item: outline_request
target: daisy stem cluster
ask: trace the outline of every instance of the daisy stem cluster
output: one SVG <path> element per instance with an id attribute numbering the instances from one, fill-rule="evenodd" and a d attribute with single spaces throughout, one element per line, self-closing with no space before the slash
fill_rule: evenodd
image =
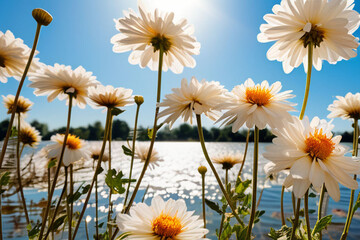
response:
<path id="1" fill-rule="evenodd" d="M 52 198 L 56 187 L 57 177 L 58 179 L 59 173 L 61 168 L 65 150 L 69 133 L 70 127 L 71 114 L 72 110 L 73 100 L 73 94 L 68 94 L 69 100 L 68 115 L 67 120 L 67 124 L 62 147 L 60 157 L 60 159 L 57 159 L 57 166 L 52 185 L 50 193 L 49 198 L 50 201 L 48 201 L 44 216 L 43 217 L 42 224 L 39 235 L 39 240 L 41 240 L 45 229 L 46 224 L 50 209 L 51 205 Z M 55 217 L 56 216 L 56 212 L 55 211 L 54 216 Z"/>
<path id="2" fill-rule="evenodd" d="M 307 104 L 310 88 L 311 75 L 312 71 L 313 53 L 313 43 L 310 42 L 308 46 L 308 65 L 307 74 L 305 92 L 302 107 L 300 114 L 299 119 L 302 120 L 304 116 Z"/>
<path id="3" fill-rule="evenodd" d="M 203 133 L 201 121 L 201 115 L 196 114 L 197 123 L 198 131 L 200 143 L 206 160 L 208 163 L 213 173 L 214 174 L 220 188 L 227 202 L 231 209 L 234 216 L 241 225 L 242 223 L 242 222 L 236 211 L 236 209 L 226 190 L 223 185 L 219 176 L 210 158 L 206 149 Z"/>
<path id="4" fill-rule="evenodd" d="M 349 204 L 347 217 L 343 232 L 341 238 L 341 240 L 343 240 L 347 238 L 347 235 L 351 224 L 352 218 L 354 214 L 354 210 L 355 210 L 353 205 L 354 203 L 355 190 L 351 190 L 351 192 Z M 356 157 L 358 154 L 358 146 L 359 132 L 358 119 L 354 119 L 354 123 L 353 144 L 353 151 L 352 155 Z M 354 178 L 355 181 L 357 179 L 357 175 L 355 173 Z M 359 198 L 360 195 L 359 194 L 357 200 L 358 202 Z"/>
<path id="5" fill-rule="evenodd" d="M 110 127 L 112 115 L 111 110 L 113 109 L 109 108 L 108 107 L 107 112 L 106 121 L 104 133 L 103 141 L 98 161 L 94 174 L 91 184 L 86 197 L 85 200 L 84 205 L 80 214 L 79 217 L 78 221 L 74 230 L 74 233 L 72 239 L 75 239 L 78 230 L 87 207 L 88 202 L 90 198 L 92 190 L 98 174 L 99 168 L 100 170 L 102 159 L 103 161 L 103 156 L 105 151 L 106 143 L 108 139 L 110 132 L 111 127 Z M 96 221 L 98 220 L 97 218 Z"/>
<path id="6" fill-rule="evenodd" d="M 256 208 L 256 204 L 257 184 L 257 180 L 258 164 L 259 136 L 259 129 L 256 125 L 254 131 L 254 154 L 253 169 L 252 188 L 252 206 L 251 211 L 250 218 L 247 231 L 246 239 L 250 240 L 251 238 L 252 227 L 255 219 Z"/>
<path id="7" fill-rule="evenodd" d="M 247 154 L 248 146 L 249 143 L 250 129 L 248 129 L 246 139 L 246 143 L 244 152 L 243 159 L 241 166 L 238 173 L 237 178 L 240 178 L 241 180 L 241 175 L 243 168 L 244 167 Z"/>
<path id="8" fill-rule="evenodd" d="M 225 213 L 223 213 L 222 216 L 220 225 L 219 230 L 219 234 L 218 239 L 221 239 L 222 232 L 223 228 L 223 226 L 225 219 Z M 228 169 L 225 169 L 225 187 L 228 191 Z"/>
<path id="9" fill-rule="evenodd" d="M 33 58 L 35 53 L 40 33 L 41 26 L 38 22 L 36 31 L 32 49 L 29 58 L 22 76 L 16 93 L 14 101 L 10 119 L 5 138 L 2 145 L 2 149 L 0 157 L 0 167 L 1 169 L 2 165 L 6 151 L 9 138 L 10 138 L 11 132 L 17 108 L 18 101 L 25 79 L 28 72 Z"/>
<path id="10" fill-rule="evenodd" d="M 133 165 L 135 156 L 135 146 L 137 134 L 137 129 L 138 119 L 140 107 L 142 105 L 138 104 L 137 103 L 137 108 L 135 118 L 134 129 L 132 145 L 132 153 L 130 166 L 129 177 L 129 181 L 126 192 L 125 197 L 124 203 L 124 207 L 126 206 L 129 193 L 130 189 L 132 173 L 133 169 Z"/>
<path id="11" fill-rule="evenodd" d="M 20 135 L 19 135 L 21 127 L 21 122 L 20 113 L 18 113 L 18 118 L 17 125 L 18 133 L 16 150 L 17 158 L 16 165 L 17 163 L 17 174 L 19 189 L 22 203 L 25 215 L 27 226 L 30 222 L 30 221 L 26 205 L 26 202 L 23 190 L 23 187 L 21 177 L 21 173 L 20 160 L 21 156 L 20 149 Z"/>
<path id="12" fill-rule="evenodd" d="M 155 115 L 154 120 L 153 131 L 150 146 L 148 151 L 147 158 L 145 162 L 141 173 L 137 181 L 137 183 L 128 204 L 125 209 L 125 213 L 129 213 L 130 207 L 131 209 L 132 204 L 135 199 L 136 195 L 141 183 L 146 171 L 149 164 L 156 137 L 157 129 L 157 123 L 159 111 L 159 107 L 158 104 L 160 103 L 161 93 L 161 89 L 162 69 L 164 52 L 163 47 L 160 43 L 159 56 L 159 63 L 158 76 L 157 91 L 157 95 Z"/>

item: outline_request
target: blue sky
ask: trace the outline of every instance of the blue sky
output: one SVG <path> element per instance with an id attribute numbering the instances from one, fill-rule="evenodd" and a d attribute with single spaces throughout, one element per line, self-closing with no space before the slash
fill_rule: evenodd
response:
<path id="1" fill-rule="evenodd" d="M 88 71 L 92 72 L 102 84 L 133 89 L 135 95 L 143 95 L 145 99 L 140 115 L 140 126 L 151 126 L 155 107 L 157 74 L 147 68 L 142 69 L 137 65 L 128 64 L 129 53 L 113 53 L 110 38 L 117 33 L 113 19 L 123 17 L 122 11 L 131 8 L 137 12 L 137 0 L 75 0 L 50 1 L 40 0 L 15 0 L 9 1 L 1 0 L 0 17 L 0 31 L 11 30 L 17 38 L 21 38 L 31 47 L 36 26 L 31 14 L 33 8 L 42 8 L 50 12 L 54 19 L 48 27 L 43 26 L 38 47 L 40 61 L 50 65 L 56 63 L 71 65 L 73 69 L 81 65 Z M 255 1 L 221 0 L 144 0 L 144 2 L 168 10 L 173 10 L 178 18 L 185 17 L 195 28 L 195 35 L 201 44 L 200 55 L 195 56 L 197 65 L 194 69 L 186 68 L 182 74 L 175 74 L 170 71 L 163 73 L 162 98 L 174 88 L 179 87 L 182 78 L 190 79 L 193 75 L 198 79 L 202 79 L 219 81 L 229 90 L 242 83 L 249 77 L 257 83 L 267 79 L 270 83 L 281 81 L 284 90 L 292 90 L 297 97 L 291 100 L 299 105 L 295 108 L 300 110 L 305 87 L 306 75 L 302 66 L 287 75 L 283 72 L 281 63 L 267 60 L 266 53 L 272 43 L 264 44 L 257 41 L 260 25 L 265 22 L 262 16 L 271 12 L 272 6 L 280 1 L 259 0 Z M 313 70 L 309 101 L 306 113 L 310 118 L 317 116 L 324 119 L 328 114 L 327 107 L 335 100 L 335 96 L 344 96 L 346 93 L 360 91 L 360 56 L 332 65 L 325 62 L 322 71 Z M 47 123 L 51 129 L 65 125 L 67 109 L 64 101 L 55 100 L 49 104 L 44 96 L 35 98 L 27 80 L 21 94 L 35 103 L 28 115 L 29 122 L 35 119 Z M 105 114 L 99 110 L 95 110 L 88 106 L 84 109 L 74 108 L 71 125 L 75 127 L 92 123 L 97 120 L 104 122 Z M 18 84 L 15 79 L 9 79 L 7 84 L 0 83 L 0 95 L 15 94 Z M 125 120 L 132 126 L 136 107 L 131 105 L 119 118 Z M 349 130 L 352 122 L 334 119 L 335 131 Z M 0 107 L 0 120 L 7 118 L 5 109 Z M 204 119 L 204 125 L 209 128 L 214 123 Z M 360 4 L 356 4 L 355 9 L 359 12 Z M 354 35 L 359 38 L 359 30 Z"/>

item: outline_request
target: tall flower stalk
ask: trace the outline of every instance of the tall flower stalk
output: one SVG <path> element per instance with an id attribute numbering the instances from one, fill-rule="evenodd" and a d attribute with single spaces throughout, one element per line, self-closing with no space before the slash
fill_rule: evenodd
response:
<path id="1" fill-rule="evenodd" d="M 17 176 L 19 187 L 20 194 L 23 207 L 27 224 L 27 226 L 30 222 L 30 221 L 26 205 L 26 202 L 23 190 L 22 182 L 21 177 L 21 169 L 20 164 L 21 154 L 22 150 L 20 150 L 20 145 L 21 139 L 20 141 L 20 136 L 18 133 L 17 141 L 16 153 L 17 157 L 16 166 L 17 164 Z M 19 134 L 21 130 L 21 120 L 20 113 L 18 113 L 18 117 L 17 126 L 18 132 Z M 23 146 L 24 148 L 24 145 Z"/>
<path id="2" fill-rule="evenodd" d="M 63 159 L 66 146 L 69 133 L 71 116 L 73 99 L 73 95 L 72 93 L 68 93 L 69 103 L 68 111 L 67 124 L 65 133 L 62 147 L 60 157 L 57 162 L 57 166 L 54 177 L 49 196 L 50 201 L 47 202 L 47 206 L 42 220 L 42 224 L 39 235 L 39 239 L 41 240 L 44 232 L 49 212 L 51 205 L 52 198 L 55 190 L 57 181 L 62 164 Z M 55 218 L 56 214 L 54 214 Z"/>
<path id="3" fill-rule="evenodd" d="M 141 173 L 137 181 L 137 183 L 130 199 L 128 204 L 125 209 L 124 213 L 129 213 L 129 211 L 132 205 L 143 178 L 150 162 L 151 155 L 154 145 L 156 137 L 157 130 L 157 123 L 159 111 L 159 107 L 158 104 L 160 103 L 161 93 L 161 86 L 162 70 L 164 51 L 163 47 L 160 43 L 159 56 L 159 63 L 158 74 L 157 93 L 156 106 L 152 136 L 150 146 L 148 152 L 147 158 L 145 162 Z"/>
<path id="4" fill-rule="evenodd" d="M 104 133 L 103 141 L 98 161 L 91 184 L 89 190 L 85 199 L 84 205 L 80 214 L 78 221 L 74 230 L 74 235 L 73 233 L 72 239 L 75 239 L 76 235 L 82 219 L 86 210 L 88 202 L 90 198 L 92 190 L 98 174 L 99 169 L 100 169 L 106 145 L 110 132 L 111 127 L 110 126 L 112 114 L 111 112 L 112 108 L 108 108 L 107 110 L 106 123 Z"/>
<path id="5" fill-rule="evenodd" d="M 128 197 L 130 189 L 132 175 L 134 159 L 135 157 L 135 146 L 137 135 L 137 128 L 139 112 L 141 104 L 144 102 L 143 98 L 140 96 L 136 96 L 135 99 L 135 101 L 137 105 L 134 128 L 132 146 L 132 153 L 130 167 L 129 176 L 129 180 L 128 185 L 126 191 L 124 203 L 124 207 L 126 207 Z"/>
<path id="6" fill-rule="evenodd" d="M 42 25 L 46 26 L 51 23 L 52 19 L 52 16 L 46 11 L 42 9 L 34 9 L 32 13 L 32 14 L 34 18 L 37 22 L 37 26 L 35 35 L 32 49 L 30 53 L 28 61 L 25 68 L 22 76 L 15 96 L 13 109 L 12 110 L 10 119 L 6 134 L 2 145 L 2 149 L 0 157 L 0 167 L 1 169 L 2 165 L 6 151 L 8 142 L 11 134 L 11 131 L 13 124 L 17 108 L 18 101 L 24 82 L 28 72 L 35 53 L 39 38 L 41 27 Z"/>
<path id="7" fill-rule="evenodd" d="M 343 232 L 341 238 L 341 240 L 345 240 L 347 238 L 347 234 L 348 234 L 354 212 L 354 208 L 353 203 L 354 205 L 354 200 L 355 190 L 353 189 L 352 188 L 351 192 L 348 210 L 347 217 Z M 353 151 L 352 155 L 356 157 L 358 154 L 358 148 L 359 132 L 358 119 L 356 118 L 354 118 L 354 123 L 353 142 Z M 354 176 L 354 180 L 356 180 L 357 179 L 357 175 L 355 174 Z M 359 200 L 359 196 L 357 200 L 358 201 Z"/>
<path id="8" fill-rule="evenodd" d="M 205 158 L 211 169 L 224 196 L 228 204 L 231 209 L 234 216 L 239 223 L 242 224 L 242 221 L 238 215 L 238 214 L 235 207 L 224 186 L 209 156 L 206 148 L 205 143 L 202 127 L 201 120 L 201 115 L 196 114 L 197 125 L 198 129 L 199 139 Z"/>
<path id="9" fill-rule="evenodd" d="M 307 104 L 310 89 L 310 85 L 313 62 L 313 43 L 310 42 L 308 46 L 308 65 L 306 83 L 305 92 L 302 106 L 301 111 L 299 117 L 300 120 L 302 120 L 304 116 Z"/>
<path id="10" fill-rule="evenodd" d="M 205 203 L 205 175 L 207 171 L 207 168 L 205 166 L 201 166 L 198 168 L 198 172 L 201 174 L 202 182 L 202 210 L 203 214 L 204 228 L 206 228 L 206 211 L 205 206 L 206 208 Z M 206 236 L 205 234 L 204 239 Z"/>
<path id="11" fill-rule="evenodd" d="M 252 206 L 250 214 L 250 218 L 249 222 L 246 237 L 247 235 L 246 239 L 251 239 L 252 227 L 253 224 L 255 219 L 256 207 L 257 183 L 258 163 L 259 140 L 259 129 L 256 125 L 254 131 L 254 150 L 253 169 L 252 188 L 252 202 L 251 206 Z"/>

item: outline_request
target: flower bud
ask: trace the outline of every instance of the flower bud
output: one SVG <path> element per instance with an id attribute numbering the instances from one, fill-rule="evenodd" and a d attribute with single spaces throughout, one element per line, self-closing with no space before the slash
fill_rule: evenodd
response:
<path id="1" fill-rule="evenodd" d="M 32 13 L 33 18 L 37 21 L 37 23 L 45 26 L 49 25 L 53 19 L 51 15 L 46 11 L 42 9 L 38 8 L 37 8 L 33 10 Z"/>
<path id="2" fill-rule="evenodd" d="M 201 166 L 198 168 L 198 172 L 202 175 L 203 175 L 207 172 L 207 168 L 205 166 Z"/>
<path id="3" fill-rule="evenodd" d="M 135 102 L 137 105 L 141 105 L 144 101 L 144 98 L 141 96 L 135 96 L 134 98 Z"/>

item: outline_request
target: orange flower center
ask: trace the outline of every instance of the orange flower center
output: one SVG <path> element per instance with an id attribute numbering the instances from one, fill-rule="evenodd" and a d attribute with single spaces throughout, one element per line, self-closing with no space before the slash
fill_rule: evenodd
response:
<path id="1" fill-rule="evenodd" d="M 176 216 L 172 217 L 168 215 L 161 213 L 152 223 L 152 229 L 156 235 L 163 237 L 173 237 L 177 235 L 181 232 L 182 228 L 181 222 L 180 221 Z"/>
<path id="2" fill-rule="evenodd" d="M 312 158 L 318 158 L 322 160 L 326 159 L 332 152 L 333 151 L 335 147 L 335 143 L 322 132 L 322 129 L 318 130 L 319 129 L 315 129 L 315 132 L 310 134 L 305 140 L 306 148 L 305 152 L 309 153 Z"/>
<path id="3" fill-rule="evenodd" d="M 254 87 L 250 87 L 246 88 L 245 97 L 247 102 L 253 104 L 257 104 L 258 106 L 262 106 L 268 104 L 273 96 L 270 91 L 272 89 L 269 89 L 258 85 Z"/>
<path id="4" fill-rule="evenodd" d="M 81 142 L 79 138 L 80 137 L 74 136 L 76 135 L 69 134 L 67 140 L 67 146 L 68 148 L 73 150 L 80 149 L 82 147 Z"/>

